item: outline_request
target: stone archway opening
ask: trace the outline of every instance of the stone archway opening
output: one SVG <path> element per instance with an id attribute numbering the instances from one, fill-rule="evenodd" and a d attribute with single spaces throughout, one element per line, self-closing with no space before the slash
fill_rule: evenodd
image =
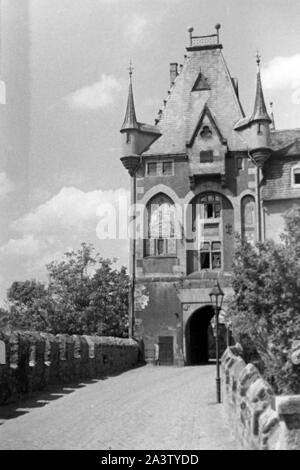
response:
<path id="1" fill-rule="evenodd" d="M 214 315 L 213 307 L 209 306 L 204 306 L 194 312 L 188 321 L 185 329 L 186 351 L 186 361 L 188 365 L 207 364 L 210 359 L 215 357 L 215 341 L 211 324 L 211 321 Z"/>

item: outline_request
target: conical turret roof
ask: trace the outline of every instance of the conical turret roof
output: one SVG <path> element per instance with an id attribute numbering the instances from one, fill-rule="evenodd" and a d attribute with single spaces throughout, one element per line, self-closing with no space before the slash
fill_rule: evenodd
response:
<path id="1" fill-rule="evenodd" d="M 139 127 L 136 116 L 134 101 L 133 93 L 132 80 L 132 69 L 131 65 L 129 69 L 130 71 L 129 73 L 130 79 L 128 97 L 125 117 L 121 128 L 121 131 L 125 130 L 134 129 L 139 129 Z"/>
<path id="2" fill-rule="evenodd" d="M 257 121 L 266 121 L 270 123 L 272 123 L 272 121 L 267 111 L 267 110 L 264 98 L 261 79 L 260 66 L 260 57 L 258 53 L 257 56 L 257 62 L 258 68 L 257 73 L 256 92 L 254 108 L 252 115 L 251 114 L 250 122 Z"/>

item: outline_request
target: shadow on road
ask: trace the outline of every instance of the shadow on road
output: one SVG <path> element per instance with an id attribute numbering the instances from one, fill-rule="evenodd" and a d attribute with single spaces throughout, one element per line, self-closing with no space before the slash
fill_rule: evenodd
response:
<path id="1" fill-rule="evenodd" d="M 32 395 L 28 397 L 24 396 L 17 402 L 6 404 L 0 406 L 0 426 L 4 424 L 8 420 L 14 419 L 30 412 L 30 410 L 43 407 L 52 402 L 74 392 L 79 389 L 91 384 L 124 374 L 128 371 L 114 372 L 99 376 L 93 379 L 86 379 L 79 382 L 60 385 L 51 385 L 42 391 L 33 393 Z M 143 365 L 139 365 L 135 368 L 143 367 Z"/>

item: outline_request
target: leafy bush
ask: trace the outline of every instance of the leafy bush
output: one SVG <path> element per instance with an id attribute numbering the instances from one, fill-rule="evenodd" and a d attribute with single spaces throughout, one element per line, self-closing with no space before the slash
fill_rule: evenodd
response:
<path id="1" fill-rule="evenodd" d="M 82 244 L 81 250 L 67 252 L 61 262 L 54 261 L 47 266 L 49 281 L 47 286 L 35 280 L 20 282 L 14 282 L 8 291 L 9 308 L 8 313 L 2 315 L 2 321 L 6 320 L 7 325 L 12 328 L 58 333 L 79 334 L 96 334 L 108 336 L 128 337 L 128 293 L 129 279 L 124 266 L 119 270 L 113 268 L 113 261 L 105 259 L 94 253 L 94 248 L 90 245 Z"/>
<path id="2" fill-rule="evenodd" d="M 286 228 L 282 238 L 282 243 L 276 243 L 268 240 L 255 246 L 239 240 L 235 257 L 233 283 L 234 295 L 228 309 L 235 339 L 244 344 L 249 353 L 249 342 L 257 350 L 263 365 L 263 373 L 265 377 L 273 386 L 276 393 L 300 393 L 300 368 L 292 363 L 291 356 L 292 342 L 300 337 L 300 208 L 294 208 L 285 215 Z M 244 343 L 247 337 L 248 344 Z"/>

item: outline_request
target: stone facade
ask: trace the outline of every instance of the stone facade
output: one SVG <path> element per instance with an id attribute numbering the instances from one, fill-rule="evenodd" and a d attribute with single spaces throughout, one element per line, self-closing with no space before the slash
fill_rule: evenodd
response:
<path id="1" fill-rule="evenodd" d="M 257 368 L 250 363 L 246 365 L 242 357 L 242 348 L 238 345 L 227 349 L 222 358 L 222 391 L 224 404 L 234 436 L 241 449 L 270 450 L 299 450 L 300 446 L 300 396 L 275 396 L 270 386 L 261 376 Z"/>
<path id="2" fill-rule="evenodd" d="M 0 405 L 2 404 L 16 401 L 22 397 L 43 389 L 48 385 L 67 384 L 76 381 L 94 378 L 108 374 L 124 371 L 137 365 L 139 354 L 139 347 L 137 342 L 133 340 L 107 337 L 85 336 L 60 334 L 55 336 L 50 334 L 33 332 L 16 332 L 9 334 L 0 333 Z"/>
<path id="3" fill-rule="evenodd" d="M 218 34 L 206 38 L 194 37 L 191 32 L 191 39 L 182 67 L 172 63 L 170 71 L 171 87 L 153 127 L 137 122 L 133 101 L 132 83 L 124 123 L 122 127 L 123 159 L 135 159 L 139 166 L 133 179 L 136 183 L 136 199 L 143 212 L 143 236 L 130 248 L 136 252 L 135 262 L 136 284 L 148 299 L 141 308 L 137 303 L 133 318 L 134 328 L 133 335 L 144 340 L 146 360 L 152 362 L 158 354 L 161 363 L 188 364 L 203 362 L 215 354 L 209 346 L 213 313 L 208 293 L 217 279 L 228 298 L 231 293 L 231 273 L 236 233 L 253 242 L 270 238 L 278 240 L 283 229 L 283 212 L 300 202 L 300 129 L 281 131 L 276 130 L 265 106 L 258 59 L 257 83 L 254 110 L 251 116 L 246 117 L 239 97 L 237 80 L 231 76 L 223 56 Z M 154 142 L 144 145 L 145 125 Z"/>

